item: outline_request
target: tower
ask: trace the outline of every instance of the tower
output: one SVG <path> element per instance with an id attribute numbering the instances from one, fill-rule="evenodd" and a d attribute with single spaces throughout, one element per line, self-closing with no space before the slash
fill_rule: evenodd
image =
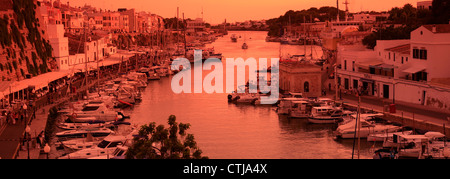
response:
<path id="1" fill-rule="evenodd" d="M 339 0 L 337 0 L 337 20 L 335 21 L 339 22 Z"/>
<path id="2" fill-rule="evenodd" d="M 349 11 L 348 8 L 348 4 L 351 4 L 347 1 L 349 0 L 344 0 L 346 1 L 342 4 L 345 4 L 345 9 L 346 7 L 345 14 L 345 19 L 347 22 L 348 18 Z"/>

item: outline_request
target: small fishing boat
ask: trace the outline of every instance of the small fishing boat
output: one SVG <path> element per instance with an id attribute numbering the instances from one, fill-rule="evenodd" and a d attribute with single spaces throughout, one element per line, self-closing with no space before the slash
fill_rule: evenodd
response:
<path id="1" fill-rule="evenodd" d="M 242 45 L 242 49 L 248 49 L 248 47 L 247 43 L 244 42 Z"/>
<path id="2" fill-rule="evenodd" d="M 238 38 L 236 34 L 232 34 L 230 38 L 232 42 L 237 42 L 237 40 Z"/>

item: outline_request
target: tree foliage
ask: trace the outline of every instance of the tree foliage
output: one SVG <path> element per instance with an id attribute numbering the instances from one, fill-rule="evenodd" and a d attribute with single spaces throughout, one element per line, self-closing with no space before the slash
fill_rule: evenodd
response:
<path id="1" fill-rule="evenodd" d="M 134 138 L 132 146 L 128 150 L 126 154 L 126 159 L 203 159 L 208 157 L 202 157 L 202 151 L 198 147 L 193 134 L 187 134 L 186 131 L 190 128 L 190 124 L 178 123 L 177 124 L 175 115 L 171 115 L 168 119 L 169 128 L 167 128 L 163 125 L 156 126 L 156 122 L 152 122 L 147 125 L 141 126 L 137 137 Z"/>
<path id="2" fill-rule="evenodd" d="M 362 42 L 367 48 L 372 49 L 376 46 L 376 40 L 384 40 L 405 39 L 409 39 L 412 31 L 423 25 L 430 24 L 443 24 L 447 23 L 450 19 L 450 0 L 433 0 L 432 8 L 431 11 L 427 9 L 418 9 L 414 7 L 410 4 L 406 4 L 401 8 L 397 7 L 393 8 L 389 11 L 389 16 L 388 20 L 395 24 L 399 24 L 402 26 L 396 27 L 390 26 L 381 29 L 365 37 Z"/>
<path id="3" fill-rule="evenodd" d="M 338 10 L 334 7 L 324 6 L 325 7 L 317 8 L 313 7 L 309 9 L 305 10 L 297 11 L 290 10 L 280 17 L 267 20 L 266 22 L 269 28 L 268 36 L 282 36 L 284 32 L 282 27 L 290 24 L 297 24 L 307 22 L 313 22 L 316 17 L 319 21 L 323 21 L 336 19 Z M 345 17 L 345 11 L 339 10 L 340 19 L 343 20 Z"/>

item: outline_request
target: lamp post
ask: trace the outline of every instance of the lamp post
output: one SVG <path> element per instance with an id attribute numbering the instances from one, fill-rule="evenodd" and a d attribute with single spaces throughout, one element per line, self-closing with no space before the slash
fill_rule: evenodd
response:
<path id="1" fill-rule="evenodd" d="M 45 154 L 46 152 L 47 158 L 48 160 L 49 158 L 49 153 L 51 149 L 49 145 L 47 144 L 49 143 L 45 144 L 44 149 Z"/>
<path id="2" fill-rule="evenodd" d="M 29 144 L 30 135 L 29 137 L 30 134 L 29 133 L 31 130 L 30 126 L 26 125 L 28 126 L 25 128 L 25 138 L 27 142 L 27 152 L 28 154 L 27 159 L 30 159 Z"/>
<path id="3" fill-rule="evenodd" d="M 25 102 L 22 107 L 24 111 L 23 110 L 25 119 L 25 125 L 27 125 L 28 124 L 27 111 L 28 113 L 27 109 L 28 107 Z"/>

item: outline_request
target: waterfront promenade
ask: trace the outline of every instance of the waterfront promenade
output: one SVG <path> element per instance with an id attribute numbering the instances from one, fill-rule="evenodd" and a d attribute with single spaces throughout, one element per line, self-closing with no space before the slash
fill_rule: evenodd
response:
<path id="1" fill-rule="evenodd" d="M 3 159 L 28 159 L 28 154 L 27 145 L 20 145 L 21 139 L 23 138 L 25 131 L 25 122 L 19 122 L 15 124 L 10 124 L 4 125 L 0 132 L 0 157 Z M 32 159 L 36 159 L 40 158 L 40 149 L 36 147 L 36 142 L 35 138 L 40 132 L 45 130 L 49 110 L 53 107 L 60 105 L 77 96 L 84 91 L 96 84 L 96 80 L 89 85 L 80 88 L 78 93 L 70 94 L 60 98 L 56 98 L 51 104 L 45 105 L 36 111 L 36 118 L 32 119 L 29 124 L 31 130 L 30 132 L 32 141 L 29 142 L 30 158 Z M 30 114 L 29 117 L 30 120 Z"/>
<path id="2" fill-rule="evenodd" d="M 450 115 L 450 112 L 432 107 L 398 101 L 397 100 L 395 104 L 396 108 L 396 113 L 389 113 L 389 109 L 385 109 L 386 105 L 392 104 L 392 100 L 380 98 L 369 96 L 361 96 L 361 107 L 367 110 L 372 110 L 376 112 L 385 113 L 385 119 L 394 122 L 413 128 L 421 130 L 431 130 L 440 132 L 444 133 L 448 137 L 450 137 L 450 123 L 449 119 Z M 342 94 L 342 99 L 341 101 L 349 107 L 357 107 L 358 103 L 358 97 L 354 95 L 346 94 Z M 334 92 L 328 92 L 331 93 L 325 96 L 332 99 L 336 98 Z M 444 132 L 444 124 L 446 129 Z"/>

